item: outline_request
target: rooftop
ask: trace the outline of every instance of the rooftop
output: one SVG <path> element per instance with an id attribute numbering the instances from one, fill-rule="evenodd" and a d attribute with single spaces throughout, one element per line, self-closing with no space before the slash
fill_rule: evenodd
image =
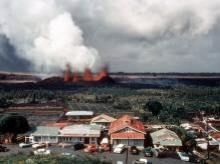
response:
<path id="1" fill-rule="evenodd" d="M 31 134 L 37 136 L 56 136 L 59 134 L 59 130 L 60 128 L 59 127 L 55 127 L 41 126 L 37 126 L 36 129 L 35 128 Z"/>
<path id="2" fill-rule="evenodd" d="M 175 132 L 172 131 L 167 129 L 163 129 L 159 130 L 150 134 L 153 141 L 153 144 L 159 144 L 165 146 L 182 146 L 182 142 Z"/>
<path id="3" fill-rule="evenodd" d="M 141 124 L 143 123 L 139 121 L 135 119 L 134 120 L 131 116 L 125 115 L 116 120 L 112 122 L 111 123 L 109 129 L 109 133 L 112 133 L 124 128 L 129 127 L 136 130 L 137 131 L 141 132 L 141 133 L 145 134 L 145 129 L 143 124 Z"/>
<path id="4" fill-rule="evenodd" d="M 70 111 L 65 114 L 67 116 L 92 116 L 95 114 L 91 111 Z"/>
<path id="5" fill-rule="evenodd" d="M 115 120 L 116 120 L 116 119 L 107 115 L 103 114 L 99 115 L 95 117 L 91 120 L 91 123 L 104 122 L 111 122 Z"/>
<path id="6" fill-rule="evenodd" d="M 209 135 L 216 140 L 220 142 L 220 132 L 211 131 L 210 133 L 209 131 Z"/>
<path id="7" fill-rule="evenodd" d="M 88 136 L 99 137 L 101 133 L 101 127 L 103 126 L 99 125 L 92 125 L 80 124 L 78 125 L 72 125 L 64 127 L 61 131 L 60 129 L 60 136 L 85 136 L 83 137 Z"/>

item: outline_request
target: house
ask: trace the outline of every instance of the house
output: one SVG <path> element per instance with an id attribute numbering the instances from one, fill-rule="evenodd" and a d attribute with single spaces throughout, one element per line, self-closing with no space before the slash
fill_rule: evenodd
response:
<path id="1" fill-rule="evenodd" d="M 96 125 L 80 124 L 77 124 L 73 125 L 67 126 L 60 130 L 60 132 L 58 136 L 59 138 L 59 142 L 75 142 L 79 141 L 84 143 L 85 144 L 98 144 L 100 138 L 101 132 L 101 125 Z"/>
<path id="2" fill-rule="evenodd" d="M 111 122 L 109 129 L 109 133 L 111 141 L 111 144 L 114 146 L 118 144 L 124 144 L 130 146 L 134 145 L 138 147 L 138 148 L 142 148 L 144 147 L 145 135 L 146 134 L 144 126 L 141 122 L 128 115 L 125 115 L 116 120 Z"/>
<path id="3" fill-rule="evenodd" d="M 163 147 L 168 149 L 172 151 L 179 151 L 179 150 L 182 146 L 182 142 L 180 138 L 178 137 L 176 133 L 172 131 L 165 128 L 160 130 L 159 130 L 152 133 L 150 133 L 150 137 L 151 136 L 154 147 Z"/>
<path id="4" fill-rule="evenodd" d="M 65 114 L 65 115 L 69 117 L 73 117 L 72 118 L 74 117 L 76 119 L 84 118 L 88 118 L 89 116 L 89 118 L 93 116 L 95 114 L 91 111 L 70 111 Z"/>
<path id="5" fill-rule="evenodd" d="M 218 146 L 218 150 L 220 150 L 220 132 L 212 131 L 210 131 L 209 134 L 211 138 L 217 142 L 218 142 L 219 148 Z"/>
<path id="6" fill-rule="evenodd" d="M 191 124 L 189 123 L 183 123 L 179 125 L 181 126 L 179 127 L 185 128 L 183 129 L 188 130 L 192 128 Z"/>
<path id="7" fill-rule="evenodd" d="M 30 133 L 29 141 L 32 142 L 39 142 L 54 143 L 58 143 L 58 136 L 60 128 L 59 127 L 55 127 L 41 126 L 37 126 L 36 129 L 32 130 L 34 131 Z"/>
<path id="8" fill-rule="evenodd" d="M 66 112 L 64 116 L 57 122 L 62 123 L 73 123 L 82 124 L 86 124 L 90 123 L 91 119 L 94 117 L 94 113 L 91 111 L 69 111 L 67 112 Z"/>
<path id="9" fill-rule="evenodd" d="M 209 126 L 209 128 L 215 131 L 219 131 L 220 123 L 220 119 L 208 118 L 207 122 Z"/>
<path id="10" fill-rule="evenodd" d="M 207 138 L 197 138 L 195 139 L 197 148 L 198 148 L 202 150 L 207 150 L 208 146 L 210 150 L 211 149 L 219 149 L 219 145 L 218 141 L 217 141 L 213 138 L 210 136 L 209 137 L 209 141 L 208 140 L 207 142 Z M 209 142 L 209 146 L 208 143 L 208 141 Z"/>
<path id="11" fill-rule="evenodd" d="M 95 124 L 93 123 L 103 125 L 105 126 L 108 126 L 111 122 L 116 120 L 116 119 L 107 115 L 103 114 L 102 114 L 100 115 L 99 115 L 93 118 L 92 119 L 90 122 L 91 124 Z"/>

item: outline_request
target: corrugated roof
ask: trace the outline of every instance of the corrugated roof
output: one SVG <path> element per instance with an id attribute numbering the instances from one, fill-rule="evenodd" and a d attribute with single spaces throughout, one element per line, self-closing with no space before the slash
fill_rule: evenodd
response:
<path id="1" fill-rule="evenodd" d="M 110 134 L 124 128 L 129 127 L 136 130 L 137 131 L 138 131 L 145 134 L 145 129 L 143 123 L 139 121 L 134 119 L 131 116 L 125 115 L 116 120 L 112 122 L 111 123 L 109 128 L 109 132 Z"/>
<path id="2" fill-rule="evenodd" d="M 59 130 L 60 128 L 59 127 L 55 127 L 41 126 L 37 126 L 34 132 L 30 134 L 37 136 L 57 136 L 59 134 Z"/>
<path id="3" fill-rule="evenodd" d="M 111 136 L 112 139 L 145 139 L 144 134 L 140 133 L 130 132 L 126 132 L 128 133 L 113 133 Z"/>
<path id="4" fill-rule="evenodd" d="M 67 116 L 92 116 L 94 114 L 93 111 L 70 111 L 65 114 Z"/>
<path id="5" fill-rule="evenodd" d="M 167 129 L 162 129 L 160 130 L 159 130 L 150 134 L 151 137 L 153 141 L 153 144 L 159 144 L 165 146 L 182 146 L 182 142 L 175 132 L 172 131 Z"/>
<path id="6" fill-rule="evenodd" d="M 80 124 L 78 125 L 72 125 L 64 127 L 61 131 L 60 129 L 60 135 L 58 136 L 100 136 L 101 132 L 101 127 L 103 126 L 99 125 L 92 125 Z"/>
<path id="7" fill-rule="evenodd" d="M 182 146 L 182 141 L 180 140 L 162 140 L 161 142 L 160 140 L 160 145 L 165 146 Z"/>
<path id="8" fill-rule="evenodd" d="M 115 120 L 116 120 L 116 119 L 107 115 L 103 114 L 102 114 L 100 115 L 99 115 L 95 117 L 91 120 L 91 123 L 102 122 L 108 122 L 106 123 L 111 122 Z"/>

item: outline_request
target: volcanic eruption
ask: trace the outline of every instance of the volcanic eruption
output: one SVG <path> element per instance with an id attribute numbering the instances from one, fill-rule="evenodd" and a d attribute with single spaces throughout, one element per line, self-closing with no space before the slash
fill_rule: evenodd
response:
<path id="1" fill-rule="evenodd" d="M 67 68 L 64 74 L 64 81 L 66 82 L 71 80 L 71 76 L 70 65 L 68 63 L 66 67 L 67 67 Z"/>
<path id="2" fill-rule="evenodd" d="M 68 64 L 67 64 L 65 72 L 64 70 L 63 81 L 66 82 L 81 82 L 79 81 L 94 82 L 101 81 L 103 79 L 110 78 L 109 76 L 107 67 L 106 67 L 102 69 L 96 74 L 95 74 L 90 70 L 92 69 L 86 68 L 83 73 L 82 71 L 81 73 L 76 71 L 77 72 L 73 72 L 71 69 L 70 65 Z"/>

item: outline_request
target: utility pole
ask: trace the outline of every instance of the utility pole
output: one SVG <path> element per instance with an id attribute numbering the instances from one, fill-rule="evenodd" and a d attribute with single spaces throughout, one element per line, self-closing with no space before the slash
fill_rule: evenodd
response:
<path id="1" fill-rule="evenodd" d="M 206 118 L 206 126 L 207 140 L 207 158 L 208 160 L 210 155 L 209 146 L 209 138 L 208 127 L 208 123 Z"/>
<path id="2" fill-rule="evenodd" d="M 129 136 L 127 139 L 127 146 L 126 155 L 125 164 L 128 164 L 128 157 L 129 145 Z"/>

